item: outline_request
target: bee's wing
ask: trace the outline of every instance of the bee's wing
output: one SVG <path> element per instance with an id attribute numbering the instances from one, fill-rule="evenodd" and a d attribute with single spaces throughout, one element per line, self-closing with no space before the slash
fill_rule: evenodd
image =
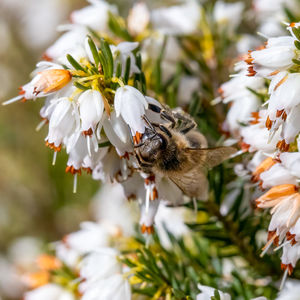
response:
<path id="1" fill-rule="evenodd" d="M 170 175 L 169 178 L 182 190 L 184 194 L 191 197 L 195 197 L 200 200 L 206 200 L 208 197 L 208 182 L 205 174 L 202 169 L 197 169 L 196 167 L 190 170 L 190 171 L 183 174 L 175 173 Z"/>
<path id="2" fill-rule="evenodd" d="M 219 147 L 217 148 L 201 149 L 189 148 L 185 149 L 188 158 L 188 162 L 185 166 L 181 172 L 174 172 L 169 175 L 169 178 L 187 195 L 191 197 L 196 197 L 200 199 L 206 200 L 208 196 L 208 182 L 206 176 L 206 170 L 215 166 L 227 159 L 236 152 L 236 149 L 232 147 Z"/>
<path id="3" fill-rule="evenodd" d="M 233 147 L 229 147 L 221 146 L 223 147 L 209 148 L 186 148 L 185 150 L 187 154 L 196 166 L 196 167 L 200 167 L 207 169 L 212 168 L 220 164 L 225 160 L 229 158 L 232 155 L 238 151 Z"/>

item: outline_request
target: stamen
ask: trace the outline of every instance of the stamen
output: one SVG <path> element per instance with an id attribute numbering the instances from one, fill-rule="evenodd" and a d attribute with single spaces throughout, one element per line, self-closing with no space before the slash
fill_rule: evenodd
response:
<path id="1" fill-rule="evenodd" d="M 2 105 L 5 106 L 18 101 L 22 100 L 24 97 L 23 95 L 19 95 L 15 97 L 4 102 L 2 102 Z"/>
<path id="2" fill-rule="evenodd" d="M 147 215 L 149 211 L 150 201 L 150 191 L 151 187 L 149 186 L 146 187 L 146 192 L 145 207 L 145 212 Z"/>
<path id="3" fill-rule="evenodd" d="M 261 32 L 257 32 L 257 36 L 258 35 L 266 39 L 267 41 L 269 38 L 269 37 Z"/>
<path id="4" fill-rule="evenodd" d="M 57 156 L 57 151 L 54 151 L 52 163 L 53 167 L 55 165 Z"/>
<path id="5" fill-rule="evenodd" d="M 73 192 L 74 194 L 77 193 L 77 173 L 74 174 L 73 188 Z"/>
<path id="6" fill-rule="evenodd" d="M 270 247 L 273 243 L 273 242 L 276 238 L 277 236 L 275 232 L 272 237 L 266 244 L 262 249 L 263 251 L 260 255 L 260 257 L 263 257 L 266 253 Z"/>
<path id="7" fill-rule="evenodd" d="M 49 121 L 47 119 L 43 119 L 37 126 L 35 129 L 37 132 Z"/>
<path id="8" fill-rule="evenodd" d="M 282 248 L 286 245 L 290 243 L 290 241 L 287 241 L 283 243 L 274 249 L 274 252 L 280 250 Z"/>
<path id="9" fill-rule="evenodd" d="M 86 136 L 87 142 L 87 148 L 89 157 L 91 157 L 92 156 L 91 152 L 90 141 L 90 136 L 88 135 Z"/>
<path id="10" fill-rule="evenodd" d="M 286 268 L 284 273 L 283 276 L 280 286 L 279 291 L 280 289 L 281 291 L 284 286 L 287 278 L 288 272 L 288 268 Z"/>

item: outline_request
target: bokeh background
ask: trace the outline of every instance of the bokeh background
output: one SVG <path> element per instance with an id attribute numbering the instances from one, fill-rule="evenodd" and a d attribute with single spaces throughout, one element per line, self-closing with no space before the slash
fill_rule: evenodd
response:
<path id="1" fill-rule="evenodd" d="M 34 130 L 40 121 L 38 112 L 42 105 L 38 100 L 34 103 L 17 103 L 4 107 L 0 107 L 0 299 L 21 299 L 23 286 L 17 283 L 18 268 L 29 268 L 35 253 L 41 251 L 44 245 L 51 241 L 59 240 L 66 234 L 77 229 L 81 221 L 95 218 L 95 211 L 91 208 L 90 204 L 100 185 L 88 176 L 83 174 L 79 179 L 78 192 L 73 195 L 72 190 L 73 180 L 72 175 L 64 173 L 67 158 L 63 151 L 58 155 L 56 165 L 51 165 L 52 151 L 42 144 L 47 132 L 46 126 L 38 132 Z M 45 49 L 61 34 L 56 31 L 57 24 L 67 23 L 71 11 L 87 5 L 85 0 L 0 0 L 0 102 L 15 96 L 18 92 L 17 88 L 30 80 L 30 73 L 41 58 Z M 131 1 L 121 0 L 121 9 L 125 12 Z"/>

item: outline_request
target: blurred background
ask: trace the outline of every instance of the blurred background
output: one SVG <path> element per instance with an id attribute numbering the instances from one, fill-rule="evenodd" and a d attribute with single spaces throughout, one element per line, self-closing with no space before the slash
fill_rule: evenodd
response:
<path id="1" fill-rule="evenodd" d="M 47 132 L 46 127 L 36 133 L 35 128 L 40 121 L 38 112 L 42 105 L 39 100 L 34 103 L 16 103 L 12 105 L 0 108 L 0 280 L 0 299 L 21 299 L 22 289 L 21 285 L 16 284 L 16 266 L 12 266 L 12 261 L 17 262 L 19 268 L 26 268 L 31 262 L 31 256 L 40 251 L 47 242 L 57 240 L 67 233 L 77 229 L 80 222 L 92 218 L 89 212 L 89 202 L 99 187 L 99 183 L 92 180 L 85 174 L 80 177 L 77 195 L 72 193 L 73 176 L 64 172 L 67 158 L 63 151 L 59 154 L 55 167 L 51 165 L 52 155 L 51 150 L 42 145 Z M 0 0 L 0 102 L 15 96 L 18 92 L 17 87 L 29 81 L 30 72 L 35 68 L 35 64 L 41 59 L 43 52 L 60 34 L 55 30 L 58 24 L 67 23 L 70 12 L 88 4 L 82 0 Z M 9 287 L 14 283 L 13 289 Z"/>

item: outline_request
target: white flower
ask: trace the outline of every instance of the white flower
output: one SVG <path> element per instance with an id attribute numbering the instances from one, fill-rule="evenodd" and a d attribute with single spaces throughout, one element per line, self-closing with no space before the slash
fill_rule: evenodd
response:
<path id="1" fill-rule="evenodd" d="M 109 277 L 98 281 L 91 285 L 85 291 L 85 286 L 87 286 L 88 282 L 81 284 L 81 289 L 83 293 L 82 300 L 96 300 L 100 299 L 105 300 L 131 300 L 131 294 L 130 285 L 128 281 L 124 277 L 122 274 L 116 274 Z"/>
<path id="2" fill-rule="evenodd" d="M 98 91 L 90 89 L 90 90 L 85 91 L 79 96 L 78 100 L 79 106 L 79 110 L 81 121 L 81 130 L 83 131 L 87 131 L 91 128 L 94 133 L 95 128 L 102 118 L 104 107 L 102 96 Z"/>
<path id="3" fill-rule="evenodd" d="M 300 84 L 299 86 L 300 78 L 300 73 L 291 73 L 281 72 L 272 79 L 269 90 L 271 94 L 269 101 L 268 114 L 271 120 L 275 120 L 277 111 L 285 111 L 287 114 L 294 107 L 300 104 L 300 99 L 299 95 L 300 91 Z"/>
<path id="4" fill-rule="evenodd" d="M 281 163 L 285 168 L 289 170 L 290 174 L 298 178 L 300 178 L 300 153 L 298 152 L 284 152 L 286 153 L 281 153 L 280 156 Z"/>
<path id="5" fill-rule="evenodd" d="M 269 225 L 269 231 L 275 231 L 277 235 L 281 238 L 287 233 L 292 226 L 296 223 L 300 216 L 300 195 L 297 193 L 295 193 L 277 200 L 278 202 L 276 206 L 271 210 L 272 217 L 271 221 Z"/>
<path id="6" fill-rule="evenodd" d="M 138 90 L 133 87 L 129 86 L 125 86 L 117 89 L 115 96 L 114 102 L 116 114 L 117 118 L 121 115 L 124 120 L 130 127 L 134 136 L 137 132 L 144 133 L 145 127 L 144 120 L 143 122 L 142 116 L 145 115 L 145 110 L 149 106 L 144 96 Z"/>
<path id="7" fill-rule="evenodd" d="M 172 245 L 167 233 L 166 229 L 170 232 L 177 238 L 179 238 L 189 232 L 189 230 L 185 223 L 185 219 L 184 217 L 187 212 L 186 208 L 178 207 L 170 207 L 166 206 L 162 201 L 156 214 L 155 221 L 156 227 L 156 231 L 160 239 L 161 244 L 166 248 L 170 248 Z"/>
<path id="8" fill-rule="evenodd" d="M 56 105 L 51 115 L 49 122 L 49 132 L 46 140 L 50 145 L 54 144 L 54 147 L 59 147 L 64 139 L 71 135 L 75 129 L 76 123 L 76 115 L 75 117 L 76 111 L 73 102 L 72 103 L 68 97 L 62 97 L 64 98 L 57 99 L 53 105 Z"/>
<path id="9" fill-rule="evenodd" d="M 122 67 L 122 76 L 124 76 L 125 72 L 127 59 L 130 58 L 130 76 L 134 73 L 140 73 L 140 70 L 136 64 L 136 60 L 135 57 L 132 52 L 134 50 L 139 46 L 139 42 L 122 42 L 117 45 L 118 46 L 110 45 L 110 47 L 111 51 L 114 58 L 115 66 L 115 72 L 118 65 L 118 63 L 120 63 Z"/>
<path id="10" fill-rule="evenodd" d="M 57 258 L 69 267 L 72 268 L 76 269 L 79 262 L 81 258 L 81 256 L 80 252 L 70 247 L 64 243 L 63 242 L 59 242 L 55 244 L 55 253 Z"/>
<path id="11" fill-rule="evenodd" d="M 122 267 L 120 263 L 119 263 L 117 259 L 118 251 L 112 248 L 98 248 L 90 254 L 85 257 L 82 261 L 80 268 L 80 273 L 81 277 L 88 281 L 82 285 L 87 287 L 92 283 L 94 283 L 99 280 L 107 278 L 114 275 L 114 274 L 118 274 L 122 272 Z"/>
<path id="12" fill-rule="evenodd" d="M 110 5 L 105 1 L 99 0 L 88 0 L 92 5 L 83 8 L 79 10 L 72 11 L 70 18 L 72 23 L 78 24 L 84 26 L 89 27 L 96 31 L 107 32 L 108 28 L 108 13 L 111 12 L 117 13 L 116 6 Z"/>
<path id="13" fill-rule="evenodd" d="M 250 73 L 250 75 L 254 75 L 256 73 L 259 75 L 267 77 L 274 75 L 273 72 L 281 71 L 287 69 L 293 65 L 292 59 L 296 57 L 295 47 L 294 42 L 295 38 L 288 36 L 283 36 L 281 37 L 273 38 L 269 38 L 267 43 L 266 48 L 259 50 L 250 52 L 247 61 L 250 65 L 253 65 L 254 70 L 254 74 Z"/>
<path id="14" fill-rule="evenodd" d="M 79 132 L 76 132 L 70 136 L 66 143 L 67 147 L 67 152 L 69 155 L 67 165 L 68 167 L 72 168 L 72 170 L 66 169 L 66 172 L 72 171 L 70 172 L 73 174 L 77 173 L 75 172 L 80 172 L 83 162 L 85 157 L 88 156 L 88 151 L 86 138 Z"/>
<path id="15" fill-rule="evenodd" d="M 82 255 L 94 251 L 99 247 L 104 247 L 108 245 L 108 241 L 109 235 L 106 229 L 100 224 L 95 223 L 91 222 L 84 222 L 80 224 L 81 230 L 70 234 L 66 236 L 65 241 L 68 246 L 73 249 L 77 251 Z"/>
<path id="16" fill-rule="evenodd" d="M 149 23 L 150 19 L 150 13 L 146 4 L 142 2 L 138 2 L 133 5 L 133 6 L 129 13 L 127 21 L 128 25 L 128 29 L 131 34 L 135 36 L 139 35 L 145 31 Z"/>
<path id="17" fill-rule="evenodd" d="M 197 296 L 197 300 L 207 300 L 214 296 L 215 289 L 216 290 L 217 290 L 220 296 L 220 300 L 231 300 L 231 296 L 228 294 L 214 288 L 207 286 L 203 286 L 205 285 L 198 284 L 198 289 L 202 291 Z"/>
<path id="18" fill-rule="evenodd" d="M 67 29 L 72 29 L 65 33 L 52 45 L 46 50 L 45 55 L 47 57 L 54 60 L 59 58 L 60 60 L 64 57 L 65 57 L 68 52 L 72 53 L 76 47 L 83 47 L 84 45 L 85 38 L 88 33 L 88 32 L 87 28 L 80 26 L 73 26 Z"/>
<path id="19" fill-rule="evenodd" d="M 269 139 L 269 132 L 265 125 L 265 121 L 266 111 L 260 111 L 259 113 L 260 117 L 257 123 L 252 124 L 252 125 L 241 128 L 240 133 L 243 138 L 243 142 L 249 145 L 249 152 L 258 151 L 256 150 L 261 150 L 267 153 L 272 153 L 275 151 L 277 143 L 280 138 L 280 131 L 278 130 L 274 135 L 271 141 Z"/>
<path id="20" fill-rule="evenodd" d="M 300 248 L 298 243 L 294 245 L 292 245 L 289 243 L 283 246 L 283 252 L 281 257 L 282 267 L 283 268 L 289 271 L 287 272 L 291 275 L 293 268 L 295 268 L 296 264 L 300 257 Z"/>
<path id="21" fill-rule="evenodd" d="M 260 178 L 262 181 L 262 188 L 268 188 L 281 184 L 297 184 L 297 178 L 291 174 L 291 172 L 281 164 L 277 164 L 273 165 L 270 169 L 260 174 Z"/>
<path id="22" fill-rule="evenodd" d="M 71 73 L 67 70 L 62 69 L 60 65 L 49 63 L 43 64 L 39 62 L 35 71 L 33 72 L 35 75 L 31 81 L 20 88 L 19 96 L 13 98 L 2 103 L 2 105 L 7 105 L 14 102 L 21 100 L 25 101 L 31 99 L 35 100 L 36 98 L 43 97 L 56 92 L 62 89 L 71 81 L 72 77 Z"/>
<path id="23" fill-rule="evenodd" d="M 75 300 L 75 296 L 68 291 L 64 289 L 60 286 L 56 284 L 47 284 L 32 291 L 25 293 L 24 300 L 42 300 L 40 299 L 47 300 Z"/>
<path id="24" fill-rule="evenodd" d="M 300 281 L 298 280 L 287 280 L 283 289 L 280 291 L 276 300 L 297 300 L 299 299 L 300 289 Z"/>
<path id="25" fill-rule="evenodd" d="M 214 18 L 217 23 L 223 27 L 227 27 L 229 31 L 233 31 L 240 23 L 242 18 L 242 14 L 244 7 L 244 3 L 240 2 L 230 3 L 226 3 L 222 1 L 217 1 L 214 6 L 213 15 Z"/>
<path id="26" fill-rule="evenodd" d="M 154 9 L 152 12 L 151 17 L 152 24 L 155 29 L 165 34 L 176 35 L 193 34 L 197 29 L 198 25 L 200 22 L 201 13 L 200 15 L 201 8 L 197 2 L 193 0 L 188 0 L 182 5 L 173 6 L 165 8 Z"/>
<path id="27" fill-rule="evenodd" d="M 105 116 L 103 123 L 103 127 L 106 135 L 109 140 L 114 146 L 116 150 L 120 156 L 124 156 L 126 152 L 127 153 L 133 152 L 133 147 L 131 139 L 130 130 L 128 126 L 124 121 L 122 117 L 122 116 L 117 117 L 116 115 L 116 111 L 113 111 L 110 115 L 110 117 Z"/>
<path id="28" fill-rule="evenodd" d="M 115 231 L 118 236 L 121 232 L 122 236 L 134 236 L 134 224 L 138 222 L 138 213 L 139 213 L 137 201 L 128 201 L 124 194 L 124 190 L 121 184 L 115 182 L 115 183 L 106 182 L 106 184 L 102 186 L 99 192 L 93 197 L 92 208 L 93 208 L 92 212 L 95 219 L 109 227 L 114 233 Z M 112 198 L 115 201 L 111 201 Z"/>

